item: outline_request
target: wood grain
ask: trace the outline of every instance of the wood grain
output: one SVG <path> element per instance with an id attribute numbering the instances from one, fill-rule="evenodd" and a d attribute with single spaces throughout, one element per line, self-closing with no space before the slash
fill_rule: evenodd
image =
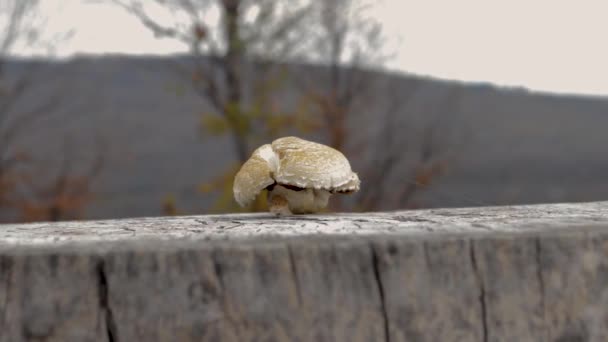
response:
<path id="1" fill-rule="evenodd" d="M 410 341 L 608 341 L 608 202 L 433 210 L 380 213 L 319 215 L 278 218 L 263 214 L 169 217 L 0 226 L 0 341 Z"/>

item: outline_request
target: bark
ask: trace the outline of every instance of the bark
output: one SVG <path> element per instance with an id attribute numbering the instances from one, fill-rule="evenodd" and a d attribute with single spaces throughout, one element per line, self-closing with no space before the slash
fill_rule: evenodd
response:
<path id="1" fill-rule="evenodd" d="M 0 341 L 414 341 L 607 341 L 608 333 L 608 202 L 435 210 L 382 213 L 318 215 L 277 218 L 264 214 L 148 218 L 100 221 L 45 223 L 0 226 Z"/>
<path id="2" fill-rule="evenodd" d="M 223 60 L 223 67 L 227 91 L 227 102 L 224 109 L 225 115 L 232 128 L 231 132 L 238 158 L 241 163 L 245 162 L 249 158 L 249 153 L 247 143 L 247 136 L 242 128 L 239 120 L 242 116 L 242 80 L 241 69 L 245 52 L 243 43 L 241 39 L 239 22 L 241 18 L 240 7 L 240 0 L 222 0 L 223 7 L 225 40 L 227 44 L 227 50 Z"/>

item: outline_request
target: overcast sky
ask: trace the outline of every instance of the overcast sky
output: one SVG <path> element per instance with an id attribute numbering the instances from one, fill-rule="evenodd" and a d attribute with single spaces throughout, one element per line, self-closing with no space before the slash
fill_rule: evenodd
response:
<path id="1" fill-rule="evenodd" d="M 503 0 L 499 1 L 483 0 L 381 0 L 373 14 L 385 24 L 387 34 L 399 41 L 396 56 L 389 67 L 417 74 L 430 75 L 441 78 L 494 83 L 499 85 L 522 86 L 532 89 L 564 93 L 576 93 L 608 95 L 608 0 Z M 44 6 L 56 6 L 60 2 L 65 2 L 60 9 L 48 7 L 49 14 L 53 14 L 52 29 L 74 28 L 76 32 L 72 39 L 57 51 L 64 57 L 77 53 L 106 53 L 161 54 L 184 51 L 184 47 L 169 40 L 157 40 L 134 19 L 118 8 L 85 0 L 42 0 Z"/>

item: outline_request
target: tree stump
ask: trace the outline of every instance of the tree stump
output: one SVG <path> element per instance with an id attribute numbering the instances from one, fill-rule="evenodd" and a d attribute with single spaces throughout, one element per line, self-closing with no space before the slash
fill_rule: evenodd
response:
<path id="1" fill-rule="evenodd" d="M 448 209 L 373 213 L 278 217 L 262 214 L 173 217 L 8 225 L 0 225 L 0 341 L 400 341 L 608 341 L 608 202 Z"/>

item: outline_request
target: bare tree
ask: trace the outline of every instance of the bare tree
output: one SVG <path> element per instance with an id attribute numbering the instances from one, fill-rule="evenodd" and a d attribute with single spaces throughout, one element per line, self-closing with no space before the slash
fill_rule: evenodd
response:
<path id="1" fill-rule="evenodd" d="M 305 83 L 305 92 L 315 105 L 317 114 L 323 119 L 329 142 L 332 146 L 353 156 L 360 155 L 365 149 L 374 157 L 360 163 L 364 182 L 361 192 L 356 195 L 355 208 L 362 210 L 392 209 L 412 206 L 415 195 L 431 186 L 444 172 L 452 155 L 446 136 L 451 129 L 445 119 L 445 114 L 450 112 L 458 94 L 454 92 L 438 102 L 433 108 L 426 106 L 423 110 L 424 117 L 433 119 L 415 122 L 412 108 L 420 91 L 418 83 L 409 88 L 391 81 L 391 77 L 379 70 L 390 56 L 387 45 L 388 37 L 384 34 L 382 24 L 375 18 L 370 16 L 369 2 L 357 0 L 326 0 L 315 3 L 312 19 L 318 25 L 311 25 L 311 46 L 309 58 L 322 66 L 323 76 L 321 86 L 314 80 Z M 350 125 L 360 119 L 381 122 L 381 127 L 374 138 L 364 133 L 349 134 Z M 375 114 L 358 118 L 366 110 Z M 342 203 L 334 200 L 333 204 L 338 210 Z"/>
<path id="2" fill-rule="evenodd" d="M 307 37 L 303 37 L 307 47 L 306 60 L 318 65 L 316 73 L 305 73 L 297 80 L 303 95 L 311 104 L 311 116 L 321 123 L 329 145 L 351 156 L 363 146 L 370 145 L 365 132 L 352 133 L 349 130 L 366 108 L 373 112 L 380 111 L 375 105 L 389 99 L 375 85 L 384 75 L 377 73 L 389 56 L 386 47 L 387 38 L 383 32 L 382 24 L 370 14 L 369 2 L 358 0 L 326 0 L 312 2 L 307 33 Z M 334 200 L 331 205 L 334 210 L 342 210 L 342 200 Z M 366 179 L 364 184 L 371 184 Z"/>
<path id="3" fill-rule="evenodd" d="M 189 80 L 192 90 L 213 107 L 214 114 L 205 116 L 204 121 L 211 130 L 230 134 L 236 157 L 241 162 L 247 161 L 253 141 L 261 135 L 268 135 L 269 123 L 277 116 L 288 115 L 270 107 L 269 98 L 265 92 L 276 78 L 280 64 L 274 63 L 298 53 L 298 37 L 292 34 L 302 26 L 308 8 L 304 2 L 295 0 L 285 2 L 269 0 L 172 0 L 165 1 L 111 0 L 138 18 L 156 37 L 174 39 L 184 44 L 190 52 L 192 66 L 176 66 L 182 76 Z M 154 17 L 151 13 L 155 10 L 171 14 L 171 19 L 161 16 Z M 254 80 L 245 68 L 252 65 L 256 75 Z"/>
<path id="4" fill-rule="evenodd" d="M 369 186 L 363 187 L 358 197 L 357 206 L 359 210 L 385 210 L 416 207 L 415 196 L 435 183 L 446 171 L 455 156 L 462 141 L 456 133 L 458 129 L 449 114 L 456 109 L 460 94 L 459 88 L 450 89 L 444 97 L 437 97 L 436 102 L 430 105 L 416 98 L 427 89 L 417 82 L 408 87 L 390 85 L 386 86 L 387 104 L 381 116 L 382 124 L 376 135 L 368 144 L 373 152 L 371 158 L 365 163 L 364 178 Z M 416 109 L 418 103 L 422 107 Z M 429 89 L 434 93 L 436 89 Z"/>
<path id="5" fill-rule="evenodd" d="M 179 76 L 188 81 L 191 90 L 212 107 L 212 113 L 202 113 L 202 123 L 206 133 L 227 134 L 232 140 L 234 154 L 240 165 L 247 160 L 253 147 L 294 128 L 305 129 L 310 127 L 304 112 L 296 108 L 286 108 L 279 101 L 286 72 L 282 63 L 300 54 L 300 39 L 310 7 L 306 1 L 244 0 L 163 0 L 146 1 L 136 0 L 110 0 L 133 15 L 158 38 L 172 39 L 183 43 L 189 52 L 188 58 L 182 58 L 173 65 Z M 201 185 L 200 189 L 205 192 L 221 191 L 218 210 L 237 210 L 231 198 L 231 181 L 238 167 L 231 166 L 214 180 Z M 264 205 L 259 203 L 254 209 Z"/>
<path id="6" fill-rule="evenodd" d="M 177 67 L 181 74 L 189 80 L 193 90 L 214 108 L 215 115 L 204 117 L 206 129 L 231 135 L 236 157 L 242 163 L 260 138 L 267 141 L 276 134 L 282 133 L 299 119 L 309 128 L 323 128 L 332 146 L 349 154 L 358 146 L 373 148 L 378 141 L 372 141 L 363 135 L 348 134 L 349 124 L 361 110 L 362 105 L 398 102 L 396 113 L 402 113 L 404 94 L 385 91 L 377 87 L 377 79 L 385 77 L 376 71 L 387 60 L 386 42 L 381 23 L 370 16 L 365 0 L 288 1 L 258 0 L 172 0 L 164 1 L 112 0 L 134 15 L 158 37 L 175 39 L 185 44 L 190 52 L 194 68 Z M 305 115 L 298 116 L 276 110 L 276 80 L 280 74 L 282 63 L 302 60 L 320 65 L 318 73 L 292 75 L 301 86 L 306 104 Z M 439 153 L 437 149 L 435 128 L 427 128 L 428 137 L 421 137 L 420 150 L 421 159 L 416 169 L 418 186 L 402 184 L 395 192 L 393 203 L 406 203 L 413 193 L 423 188 L 422 183 L 431 184 L 424 176 L 441 174 L 434 159 Z M 224 205 L 232 202 L 228 185 L 237 167 L 232 168 L 205 186 L 205 190 L 223 189 L 221 200 Z M 390 151 L 382 151 L 381 163 L 388 169 L 402 162 L 403 157 L 397 141 Z M 372 194 L 365 192 L 361 197 L 360 207 L 372 208 L 379 190 Z M 153 16 L 156 8 L 172 14 L 173 21 Z M 245 69 L 253 64 L 258 76 L 254 81 Z M 393 129 L 388 118 L 386 130 Z M 280 121 L 279 129 L 271 126 Z M 388 189 L 388 183 L 379 186 Z M 366 180 L 364 184 L 377 184 Z M 371 179 L 379 175 L 370 174 Z M 375 166 L 366 165 L 370 170 Z"/>
<path id="7" fill-rule="evenodd" d="M 371 97 L 379 95 L 373 93 L 374 73 L 368 69 L 380 67 L 388 55 L 384 46 L 386 39 L 382 31 L 382 25 L 374 18 L 369 16 L 368 7 L 362 0 L 327 0 L 315 2 L 311 26 L 309 59 L 323 66 L 324 76 L 321 87 L 317 82 L 308 82 L 305 86 L 305 92 L 313 102 L 326 127 L 330 145 L 340 150 L 347 148 L 348 135 L 347 130 L 348 121 L 353 115 L 354 106 L 367 101 Z"/>
<path id="8" fill-rule="evenodd" d="M 22 163 L 28 159 L 26 153 L 20 150 L 14 146 L 14 141 L 20 134 L 37 116 L 37 111 L 32 111 L 19 116 L 11 115 L 13 109 L 27 91 L 32 82 L 30 75 L 26 73 L 16 77 L 9 77 L 7 70 L 7 61 L 15 45 L 30 45 L 38 35 L 38 31 L 27 23 L 31 19 L 29 15 L 39 2 L 35 0 L 16 1 L 2 0 L 0 4 L 0 16 L 1 20 L 0 35 L 0 206 L 6 206 L 11 204 L 15 201 L 12 197 L 19 177 L 14 170 Z"/>
<path id="9" fill-rule="evenodd" d="M 74 151 L 74 142 L 70 139 L 66 138 L 63 145 L 61 160 L 57 168 L 48 168 L 49 163 L 38 162 L 38 167 L 30 169 L 24 180 L 27 186 L 20 189 L 27 193 L 21 193 L 21 198 L 26 199 L 18 202 L 18 208 L 20 212 L 20 219 L 24 221 L 55 221 L 81 219 L 84 215 L 86 207 L 93 199 L 92 183 L 99 175 L 105 165 L 106 152 L 105 143 L 98 139 L 96 152 L 87 162 L 80 162 Z M 49 170 L 54 170 L 54 175 L 50 174 Z"/>
<path id="10" fill-rule="evenodd" d="M 66 208 L 81 210 L 88 201 L 83 199 L 90 196 L 90 184 L 97 175 L 102 163 L 98 161 L 91 161 L 91 171 L 77 175 L 75 162 L 64 148 L 64 162 L 59 168 L 55 179 L 49 176 L 54 171 L 36 160 L 35 153 L 36 147 L 23 142 L 24 137 L 32 136 L 37 121 L 48 117 L 59 109 L 65 103 L 68 90 L 53 77 L 57 74 L 49 72 L 42 61 L 22 60 L 17 63 L 13 53 L 27 49 L 50 52 L 58 41 L 69 38 L 69 32 L 50 35 L 45 35 L 45 19 L 39 12 L 39 0 L 0 0 L 0 209 L 5 213 L 10 212 L 0 220 L 14 220 L 20 214 L 24 220 L 54 220 L 77 217 L 74 215 L 65 216 Z M 52 83 L 54 88 L 48 96 L 39 96 L 42 87 Z M 42 216 L 41 212 L 49 213 Z"/>

